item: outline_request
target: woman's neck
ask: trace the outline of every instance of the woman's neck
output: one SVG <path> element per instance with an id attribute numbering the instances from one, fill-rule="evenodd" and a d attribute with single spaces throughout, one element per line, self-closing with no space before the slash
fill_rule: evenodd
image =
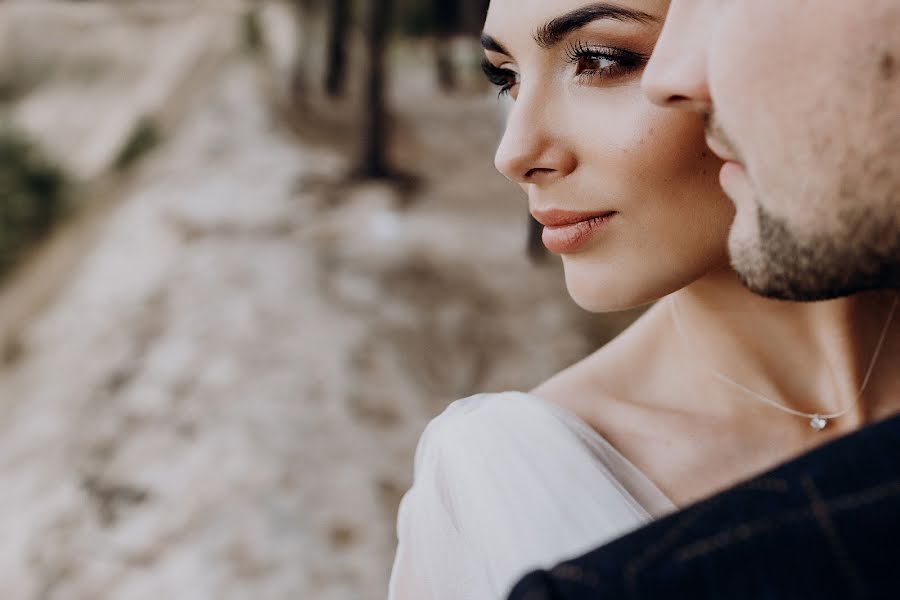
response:
<path id="1" fill-rule="evenodd" d="M 900 410 L 900 376 L 896 368 L 896 358 L 900 349 L 900 319 L 897 315 L 885 334 L 885 326 L 896 299 L 895 291 L 868 292 L 826 302 L 810 303 L 792 303 L 763 298 L 746 290 L 729 268 L 711 274 L 667 298 L 659 306 L 661 325 L 678 338 L 686 375 L 701 378 L 706 389 L 709 385 L 730 387 L 746 403 L 749 393 L 715 375 L 714 371 L 780 404 L 800 412 L 826 414 L 848 410 L 835 424 L 848 430 Z M 882 333 L 884 341 L 864 393 L 860 394 Z"/>

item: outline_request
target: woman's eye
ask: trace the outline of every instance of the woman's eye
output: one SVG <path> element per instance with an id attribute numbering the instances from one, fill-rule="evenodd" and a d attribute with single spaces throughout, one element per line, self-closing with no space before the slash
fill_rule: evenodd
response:
<path id="1" fill-rule="evenodd" d="M 509 94 L 518 83 L 518 74 L 510 69 L 499 67 L 486 60 L 482 64 L 482 69 L 490 83 L 500 88 L 499 95 L 504 95 Z"/>
<path id="2" fill-rule="evenodd" d="M 582 56 L 578 58 L 576 71 L 578 75 L 587 72 L 594 72 L 603 71 L 614 67 L 618 64 L 616 60 L 608 57 L 598 56 Z"/>
<path id="3" fill-rule="evenodd" d="M 618 48 L 606 47 L 590 47 L 578 41 L 578 43 L 570 44 L 567 50 L 567 62 L 575 64 L 575 74 L 586 83 L 592 82 L 595 78 L 614 79 L 631 75 L 639 71 L 647 61 L 647 57 L 641 54 Z"/>

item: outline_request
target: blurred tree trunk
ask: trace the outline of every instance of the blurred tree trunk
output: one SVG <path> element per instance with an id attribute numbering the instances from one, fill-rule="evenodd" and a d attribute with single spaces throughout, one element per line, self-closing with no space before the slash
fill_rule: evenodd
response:
<path id="1" fill-rule="evenodd" d="M 435 65 L 439 87 L 446 92 L 452 91 L 457 87 L 457 82 L 452 52 L 452 36 L 460 30 L 460 21 L 459 0 L 433 0 L 432 11 L 434 22 L 433 27 L 435 36 L 434 49 Z"/>
<path id="2" fill-rule="evenodd" d="M 484 24 L 489 4 L 489 0 L 459 0 L 460 4 L 460 14 L 459 18 L 460 28 L 460 33 L 471 35 L 476 35 L 480 34 Z"/>
<path id="3" fill-rule="evenodd" d="M 368 77 L 363 100 L 363 130 L 361 162 L 357 170 L 359 177 L 374 179 L 391 177 L 387 155 L 389 134 L 388 129 L 388 116 L 385 104 L 385 59 L 388 31 L 392 6 L 391 0 L 370 0 L 370 11 L 366 28 L 367 52 L 369 58 Z"/>
<path id="4" fill-rule="evenodd" d="M 350 0 L 331 0 L 329 19 L 329 31 L 327 61 L 324 89 L 330 97 L 336 97 L 343 94 L 346 76 L 347 38 L 350 16 Z"/>
<path id="5" fill-rule="evenodd" d="M 309 66 L 309 61 L 311 54 L 316 4 L 316 0 L 293 0 L 292 4 L 295 16 L 297 34 L 299 38 L 297 45 L 296 55 L 294 59 L 289 86 L 292 100 L 296 103 L 301 103 L 306 95 Z"/>
<path id="6" fill-rule="evenodd" d="M 528 230 L 526 248 L 527 254 L 532 261 L 537 261 L 545 257 L 546 253 L 546 249 L 543 243 L 542 237 L 543 231 L 543 226 L 529 214 L 528 219 Z"/>

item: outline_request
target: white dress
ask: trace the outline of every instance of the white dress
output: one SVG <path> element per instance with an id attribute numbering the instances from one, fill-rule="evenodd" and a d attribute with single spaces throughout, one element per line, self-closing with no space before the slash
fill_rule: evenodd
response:
<path id="1" fill-rule="evenodd" d="M 456 401 L 429 423 L 420 439 L 416 451 L 413 484 L 401 501 L 397 525 L 398 543 L 388 593 L 389 600 L 502 600 L 521 576 L 536 568 L 545 568 L 588 551 L 675 509 L 675 505 L 642 473 L 597 432 L 575 414 L 554 403 L 526 393 L 510 392 L 499 394 L 482 394 Z"/>

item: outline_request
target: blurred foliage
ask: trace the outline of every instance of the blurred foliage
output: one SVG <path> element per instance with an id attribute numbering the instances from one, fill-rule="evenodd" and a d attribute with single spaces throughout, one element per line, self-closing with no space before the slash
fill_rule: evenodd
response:
<path id="1" fill-rule="evenodd" d="M 247 9 L 243 14 L 241 18 L 241 37 L 244 49 L 253 55 L 258 52 L 263 48 L 264 39 L 258 7 L 253 6 Z"/>
<path id="2" fill-rule="evenodd" d="M 476 35 L 481 31 L 488 5 L 487 0 L 395 0 L 396 6 L 394 14 L 394 28 L 397 33 L 413 37 L 429 36 L 438 33 L 458 33 Z"/>
<path id="3" fill-rule="evenodd" d="M 0 105 L 12 102 L 20 94 L 18 87 L 12 79 L 5 73 L 0 72 Z"/>
<path id="4" fill-rule="evenodd" d="M 114 164 L 115 168 L 120 171 L 126 170 L 134 164 L 143 156 L 159 144 L 162 137 L 161 132 L 157 124 L 152 119 L 144 118 L 138 122 L 129 138 L 122 148 Z"/>
<path id="5" fill-rule="evenodd" d="M 393 25 L 396 32 L 402 35 L 415 37 L 429 35 L 433 30 L 434 17 L 433 2 L 418 0 L 395 0 L 397 4 L 395 11 L 394 21 Z"/>
<path id="6" fill-rule="evenodd" d="M 488 4 L 487 0 L 393 0 L 391 28 L 393 32 L 402 36 L 421 37 L 432 35 L 442 27 L 460 33 L 477 34 L 480 30 Z M 351 27 L 356 26 L 366 21 L 368 16 L 368 1 L 356 0 L 348 17 Z M 311 0 L 293 0 L 302 6 L 332 7 L 331 0 L 326 2 Z M 451 23 L 446 23 L 448 13 L 453 15 Z"/>
<path id="7" fill-rule="evenodd" d="M 23 135 L 7 127 L 0 127 L 0 275 L 6 273 L 14 264 L 23 251 L 33 242 L 46 234 L 64 213 L 66 202 L 67 179 L 61 168 L 51 162 Z"/>
<path id="8" fill-rule="evenodd" d="M 40 84 L 48 75 L 48 66 L 39 60 L 32 60 L 28 61 L 18 60 L 18 56 L 8 56 L 0 56 L 0 106 L 13 103 L 18 100 Z"/>

